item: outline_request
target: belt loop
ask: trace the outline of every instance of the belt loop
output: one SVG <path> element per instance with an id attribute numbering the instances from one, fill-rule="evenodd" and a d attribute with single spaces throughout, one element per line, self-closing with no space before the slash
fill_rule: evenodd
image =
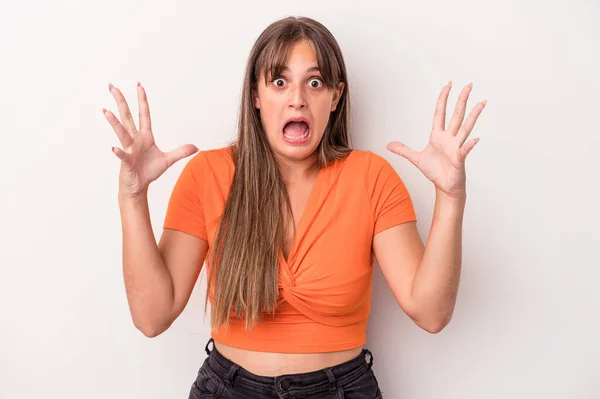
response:
<path id="1" fill-rule="evenodd" d="M 330 393 L 336 393 L 336 380 L 334 375 L 330 367 L 326 368 L 322 370 L 327 374 L 329 381 L 329 389 Z"/>
<path id="2" fill-rule="evenodd" d="M 214 339 L 211 337 L 207 343 L 205 347 L 205 350 L 208 356 L 209 354 L 210 356 L 211 350 L 209 350 L 209 346 L 212 341 L 213 345 L 213 350 L 214 348 Z"/>
<path id="3" fill-rule="evenodd" d="M 369 356 L 368 368 L 370 369 L 372 367 L 373 363 L 373 356 L 370 350 L 369 350 L 365 348 L 363 350 L 363 356 L 368 354 Z"/>
<path id="4" fill-rule="evenodd" d="M 229 370 L 226 377 L 225 376 L 224 382 L 227 387 L 232 388 L 233 386 L 233 382 L 236 374 L 240 367 L 238 364 L 234 364 Z"/>

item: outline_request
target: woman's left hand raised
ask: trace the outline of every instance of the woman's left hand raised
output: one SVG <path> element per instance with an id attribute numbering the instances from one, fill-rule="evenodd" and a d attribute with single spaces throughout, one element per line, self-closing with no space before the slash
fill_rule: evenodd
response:
<path id="1" fill-rule="evenodd" d="M 415 151 L 402 143 L 396 142 L 391 142 L 387 145 L 387 149 L 405 158 L 415 165 L 436 187 L 436 191 L 440 191 L 447 196 L 461 198 L 466 194 L 466 183 L 465 160 L 467 156 L 479 140 L 479 138 L 466 141 L 470 134 L 478 117 L 486 104 L 487 100 L 477 104 L 463 123 L 467 102 L 472 86 L 472 82 L 463 89 L 459 96 L 453 117 L 445 131 L 445 118 L 447 101 L 452 83 L 450 82 L 442 90 L 439 96 L 434 115 L 433 125 L 428 144 L 423 151 Z"/>

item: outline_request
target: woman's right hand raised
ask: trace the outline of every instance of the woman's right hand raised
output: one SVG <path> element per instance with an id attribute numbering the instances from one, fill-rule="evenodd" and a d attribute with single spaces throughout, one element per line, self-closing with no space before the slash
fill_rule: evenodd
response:
<path id="1" fill-rule="evenodd" d="M 109 89 L 116 101 L 121 119 L 121 123 L 112 112 L 103 109 L 104 115 L 113 128 L 119 139 L 123 149 L 113 147 L 112 151 L 121 161 L 121 167 L 119 179 L 119 195 L 133 198 L 146 194 L 149 184 L 158 178 L 172 165 L 179 160 L 195 153 L 199 150 L 195 145 L 187 144 L 169 152 L 164 153 L 157 148 L 151 129 L 151 122 L 148 102 L 144 88 L 138 83 L 137 92 L 138 98 L 140 126 L 138 131 L 134 122 L 126 100 L 119 89 L 110 84 Z"/>

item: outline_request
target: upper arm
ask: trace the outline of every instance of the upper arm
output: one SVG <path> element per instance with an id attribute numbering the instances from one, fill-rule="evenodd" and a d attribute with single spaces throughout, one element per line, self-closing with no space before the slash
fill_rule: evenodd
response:
<path id="1" fill-rule="evenodd" d="M 172 279 L 174 300 L 173 307 L 172 321 L 178 317 L 185 307 L 189 299 L 207 255 L 208 247 L 208 242 L 205 240 L 196 236 L 172 229 L 165 228 L 158 244 L 159 251 Z"/>
<path id="2" fill-rule="evenodd" d="M 412 306 L 411 295 L 414 278 L 422 260 L 424 252 L 424 245 L 421 239 L 416 226 L 416 222 L 412 221 L 397 225 L 382 231 L 374 235 L 372 244 L 374 255 L 387 282 L 395 298 L 407 315 L 414 319 L 416 313 Z"/>
<path id="3" fill-rule="evenodd" d="M 372 248 L 374 255 L 395 298 L 406 313 L 413 319 L 415 314 L 414 308 L 411 304 L 411 294 L 413 281 L 424 253 L 424 246 L 419 235 L 416 225 L 416 214 L 409 191 L 401 178 L 389 162 L 379 155 L 372 154 L 370 163 L 367 170 L 367 187 L 373 214 L 374 226 Z"/>
<path id="4" fill-rule="evenodd" d="M 207 188 L 206 172 L 208 168 L 206 157 L 206 153 L 201 151 L 186 164 L 176 182 L 170 197 L 163 225 L 163 233 L 158 245 L 163 260 L 172 278 L 174 302 L 172 320 L 179 316 L 187 304 L 193 288 L 206 258 L 209 246 L 205 218 L 205 208 Z"/>

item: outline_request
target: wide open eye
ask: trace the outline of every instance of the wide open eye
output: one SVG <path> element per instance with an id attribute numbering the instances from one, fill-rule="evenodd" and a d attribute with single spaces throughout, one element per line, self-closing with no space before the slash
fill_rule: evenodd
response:
<path id="1" fill-rule="evenodd" d="M 319 78 L 312 78 L 309 83 L 309 84 L 311 87 L 316 89 L 321 88 L 324 86 L 324 82 Z M 313 82 L 317 82 L 317 86 L 314 85 Z"/>
<path id="2" fill-rule="evenodd" d="M 285 79 L 281 77 L 276 77 L 271 81 L 276 87 L 281 88 L 285 86 Z"/>

